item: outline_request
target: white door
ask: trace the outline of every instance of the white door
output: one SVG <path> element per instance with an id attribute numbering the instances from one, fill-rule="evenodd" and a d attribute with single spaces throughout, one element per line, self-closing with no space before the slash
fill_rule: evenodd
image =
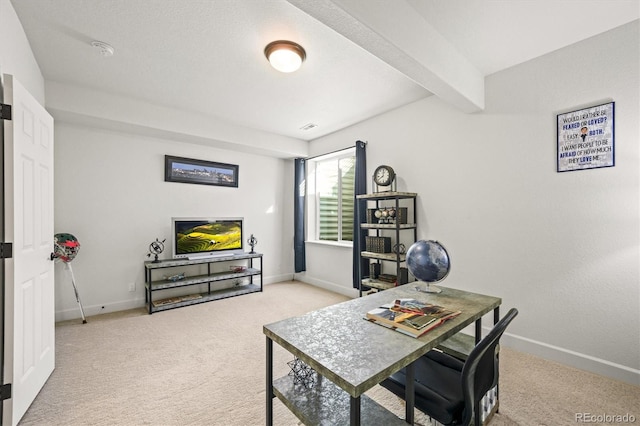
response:
<path id="1" fill-rule="evenodd" d="M 55 361 L 54 264 L 49 258 L 53 248 L 53 119 L 37 101 L 10 75 L 4 74 L 4 103 L 12 106 L 12 120 L 4 121 L 5 157 L 5 240 L 13 243 L 13 258 L 6 260 L 5 275 L 6 289 L 5 302 L 5 383 L 12 383 L 12 397 L 4 401 L 2 425 L 16 425 L 22 417 L 54 369 Z"/>

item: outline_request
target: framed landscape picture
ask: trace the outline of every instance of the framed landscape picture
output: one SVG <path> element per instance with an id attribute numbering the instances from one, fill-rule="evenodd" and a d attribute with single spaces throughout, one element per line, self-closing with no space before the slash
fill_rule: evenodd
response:
<path id="1" fill-rule="evenodd" d="M 165 155 L 165 181 L 219 186 L 238 187 L 238 175 L 239 169 L 238 165 L 214 162 L 210 161 L 178 157 Z"/>

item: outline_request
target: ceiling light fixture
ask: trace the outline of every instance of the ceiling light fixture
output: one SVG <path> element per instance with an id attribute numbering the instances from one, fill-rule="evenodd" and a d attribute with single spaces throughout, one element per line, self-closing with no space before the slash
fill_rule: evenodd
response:
<path id="1" fill-rule="evenodd" d="M 270 43 L 265 47 L 264 52 L 272 67 L 279 71 L 287 73 L 293 72 L 299 69 L 306 57 L 306 53 L 303 47 L 296 43 L 284 40 L 279 40 Z"/>
<path id="2" fill-rule="evenodd" d="M 110 45 L 104 42 L 98 41 L 92 41 L 90 45 L 100 50 L 101 55 L 107 57 L 112 56 L 114 53 L 114 48 Z"/>

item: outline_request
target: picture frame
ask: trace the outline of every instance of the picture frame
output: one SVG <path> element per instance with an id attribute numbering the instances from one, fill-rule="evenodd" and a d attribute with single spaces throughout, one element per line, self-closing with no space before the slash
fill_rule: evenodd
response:
<path id="1" fill-rule="evenodd" d="M 238 165 L 195 159 L 165 155 L 165 182 L 172 182 L 219 186 L 232 187 L 238 188 L 238 179 L 239 167 Z"/>
<path id="2" fill-rule="evenodd" d="M 557 115 L 557 172 L 563 172 L 615 166 L 614 114 L 615 110 L 615 102 L 609 102 L 604 104 L 589 107 Z"/>

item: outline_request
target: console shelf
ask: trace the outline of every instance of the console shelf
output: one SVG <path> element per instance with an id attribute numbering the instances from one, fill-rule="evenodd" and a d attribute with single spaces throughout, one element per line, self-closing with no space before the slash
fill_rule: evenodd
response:
<path id="1" fill-rule="evenodd" d="M 153 308 L 152 312 L 156 312 L 186 306 L 232 297 L 253 293 L 261 291 L 261 286 L 254 284 L 249 284 L 227 289 L 218 290 L 210 292 L 189 295 L 184 298 L 179 297 L 171 298 L 171 302 L 165 303 L 163 301 L 153 302 Z"/>
<path id="2" fill-rule="evenodd" d="M 145 274 L 145 301 L 148 306 L 149 314 L 160 311 L 262 291 L 263 287 L 262 262 L 262 253 L 242 253 L 237 254 L 198 259 L 179 259 L 163 260 L 158 262 L 150 261 L 144 262 Z M 186 287 L 195 285 L 207 285 L 207 291 L 158 299 L 157 292 Z M 221 289 L 212 289 L 210 284 L 230 280 L 242 280 L 246 278 L 250 282 Z M 184 268 L 198 266 L 207 267 L 206 273 L 201 272 L 181 278 L 173 279 L 167 278 L 180 274 L 184 274 Z M 216 265 L 223 267 L 231 267 L 238 266 L 238 270 L 212 271 L 212 267 Z M 260 264 L 258 269 L 253 265 L 254 259 L 258 259 Z M 153 276 L 159 273 L 163 273 L 161 280 Z M 254 282 L 254 278 L 259 276 L 260 280 L 259 285 Z M 242 261 L 242 265 L 230 263 Z"/>
<path id="3" fill-rule="evenodd" d="M 260 270 L 255 268 L 248 268 L 241 272 L 222 272 L 212 273 L 209 275 L 199 275 L 183 279 L 178 281 L 164 280 L 155 281 L 150 284 L 153 291 L 171 288 L 181 287 L 211 282 L 247 277 L 260 274 Z"/>
<path id="4" fill-rule="evenodd" d="M 361 229 L 388 229 L 395 230 L 396 228 L 403 229 L 414 229 L 418 227 L 415 223 L 407 224 L 381 224 L 365 223 L 360 224 Z"/>
<path id="5" fill-rule="evenodd" d="M 391 283 L 382 281 L 375 279 L 366 278 L 362 280 L 362 285 L 368 287 L 375 288 L 379 290 L 387 290 L 387 289 L 395 287 L 395 283 Z"/>
<path id="6" fill-rule="evenodd" d="M 373 252 L 361 251 L 361 256 L 365 258 L 385 260 L 392 261 L 396 261 L 405 262 L 406 258 L 405 254 L 399 254 L 401 255 L 389 253 L 377 253 Z"/>

